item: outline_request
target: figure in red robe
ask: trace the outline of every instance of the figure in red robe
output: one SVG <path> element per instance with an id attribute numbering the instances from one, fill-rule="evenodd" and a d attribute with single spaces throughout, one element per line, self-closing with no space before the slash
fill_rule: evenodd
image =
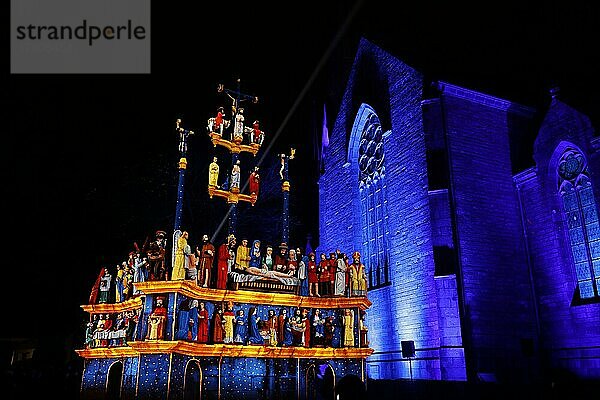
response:
<path id="1" fill-rule="evenodd" d="M 317 265 L 315 258 L 315 253 L 311 252 L 309 255 L 309 260 L 307 269 L 308 269 L 309 293 L 310 296 L 315 296 L 320 297 L 319 290 L 319 276 L 318 271 L 319 267 Z"/>
<path id="2" fill-rule="evenodd" d="M 204 302 L 199 302 L 198 319 L 198 328 L 197 341 L 200 343 L 208 343 L 209 338 L 209 334 L 208 323 L 209 315 Z"/>
<path id="3" fill-rule="evenodd" d="M 217 267 L 218 269 L 217 273 L 217 277 L 216 288 L 221 289 L 227 289 L 227 280 L 230 266 L 232 263 L 231 257 L 233 256 L 231 251 L 235 246 L 236 241 L 234 235 L 229 235 L 226 242 L 219 246 Z"/>
<path id="4" fill-rule="evenodd" d="M 310 347 L 311 343 L 310 344 L 311 330 L 311 323 L 309 315 L 309 310 L 307 309 L 303 309 L 302 313 L 305 326 L 304 337 L 304 347 Z"/>
<path id="5" fill-rule="evenodd" d="M 150 314 L 149 318 L 147 338 L 157 340 L 164 340 L 165 327 L 167 316 L 167 309 L 164 305 L 164 297 L 157 297 L 156 301 L 156 305 L 152 313 Z"/>
<path id="6" fill-rule="evenodd" d="M 251 142 L 257 144 L 262 145 L 264 138 L 264 132 L 260 130 L 259 124 L 259 120 L 255 120 L 253 123 L 252 128 L 252 138 Z"/>
<path id="7" fill-rule="evenodd" d="M 224 109 L 223 107 L 219 107 L 215 119 L 214 126 L 214 130 L 219 132 L 222 133 L 222 132 L 220 129 L 223 122 L 224 116 Z"/>
<path id="8" fill-rule="evenodd" d="M 321 253 L 321 259 L 318 266 L 319 282 L 319 291 L 322 296 L 324 295 L 326 296 L 331 294 L 329 291 L 329 284 L 330 280 L 329 271 L 329 261 L 324 253 Z"/>
<path id="9" fill-rule="evenodd" d="M 279 315 L 277 318 L 277 337 L 278 345 L 281 346 L 283 345 L 284 336 L 285 332 L 285 327 L 287 316 L 287 311 L 284 307 L 280 311 Z"/>
<path id="10" fill-rule="evenodd" d="M 212 331 L 212 337 L 213 343 L 224 343 L 225 331 L 223 315 L 223 311 L 221 307 L 218 307 L 215 311 L 213 316 Z"/>
<path id="11" fill-rule="evenodd" d="M 328 287 L 329 293 L 330 295 L 334 295 L 335 291 L 335 279 L 337 268 L 337 254 L 334 252 L 330 253 L 328 272 L 329 270 L 329 282 Z"/>
<path id="12" fill-rule="evenodd" d="M 209 237 L 205 234 L 203 237 L 203 242 L 201 252 L 201 256 L 199 264 L 199 268 L 197 277 L 199 286 L 205 287 L 209 287 L 211 283 L 211 273 L 213 266 L 213 262 L 215 254 L 215 248 L 213 244 L 209 241 Z"/>
<path id="13" fill-rule="evenodd" d="M 256 194 L 254 195 L 258 196 L 259 192 L 260 177 L 258 171 L 259 167 L 255 165 L 254 170 L 250 175 L 249 180 L 249 190 L 251 195 Z"/>

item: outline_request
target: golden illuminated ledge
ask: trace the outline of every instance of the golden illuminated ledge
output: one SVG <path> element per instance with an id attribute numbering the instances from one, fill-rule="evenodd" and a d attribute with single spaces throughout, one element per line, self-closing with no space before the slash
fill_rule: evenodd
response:
<path id="1" fill-rule="evenodd" d="M 360 308 L 362 311 L 367 309 L 373 304 L 365 297 L 310 297 L 294 295 L 295 294 L 262 292 L 239 290 L 234 291 L 199 287 L 195 282 L 184 280 L 177 281 L 155 281 L 134 283 L 135 288 L 147 294 L 163 294 L 167 292 L 176 292 L 191 298 L 217 302 L 226 302 L 273 305 L 312 308 L 334 309 L 345 308 Z"/>
<path id="2" fill-rule="evenodd" d="M 183 341 L 131 341 L 128 346 L 112 348 L 99 348 L 75 350 L 83 358 L 112 358 L 137 356 L 141 354 L 165 354 L 176 353 L 198 357 L 230 357 L 237 358 L 241 357 L 256 358 L 307 358 L 330 359 L 366 358 L 372 354 L 374 350 L 370 348 L 315 348 L 293 347 L 247 346 L 224 344 L 209 345 Z"/>
<path id="3" fill-rule="evenodd" d="M 211 199 L 214 196 L 225 198 L 229 204 L 236 204 L 240 201 L 245 201 L 251 203 L 253 207 L 257 200 L 257 195 L 255 194 L 250 195 L 244 194 L 240 194 L 238 188 L 233 188 L 229 191 L 218 189 L 213 186 L 208 186 L 208 192 Z"/>
<path id="4" fill-rule="evenodd" d="M 243 151 L 251 153 L 255 156 L 260 148 L 260 144 L 253 143 L 249 145 L 245 145 L 241 144 L 241 139 L 230 141 L 223 139 L 221 135 L 215 132 L 210 133 L 211 140 L 214 146 L 220 145 L 228 149 L 230 152 L 238 154 Z"/>
<path id="5" fill-rule="evenodd" d="M 85 311 L 91 313 L 117 313 L 129 310 L 134 310 L 142 307 L 143 303 L 141 297 L 136 297 L 120 303 L 100 304 L 82 305 L 81 308 Z"/>
<path id="6" fill-rule="evenodd" d="M 75 350 L 77 354 L 84 358 L 109 358 L 132 357 L 136 357 L 140 354 L 137 351 L 130 347 L 124 346 L 125 347 L 103 348 L 93 348 L 89 349 Z"/>

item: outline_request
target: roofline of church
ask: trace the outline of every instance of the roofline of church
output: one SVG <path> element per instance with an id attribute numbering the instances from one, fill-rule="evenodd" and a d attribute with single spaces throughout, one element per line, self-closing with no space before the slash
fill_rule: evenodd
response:
<path id="1" fill-rule="evenodd" d="M 479 104 L 504 111 L 509 111 L 527 117 L 532 117 L 536 112 L 535 108 L 524 106 L 520 104 L 482 93 L 480 92 L 468 89 L 443 81 L 437 81 L 437 86 L 441 93 L 445 95 L 467 100 Z"/>

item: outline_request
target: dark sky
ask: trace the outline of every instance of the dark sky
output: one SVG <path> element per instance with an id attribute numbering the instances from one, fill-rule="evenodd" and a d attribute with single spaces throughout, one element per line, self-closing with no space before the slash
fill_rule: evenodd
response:
<path id="1" fill-rule="evenodd" d="M 135 241 L 141 244 L 156 228 L 172 232 L 177 178 L 177 145 L 173 122 L 179 116 L 197 135 L 190 141 L 189 167 L 183 226 L 190 231 L 193 244 L 203 232 L 212 234 L 226 212 L 221 201 L 207 199 L 206 189 L 208 159 L 214 154 L 226 155 L 212 147 L 205 133 L 205 124 L 218 105 L 229 105 L 215 90 L 218 82 L 233 88 L 236 77 L 241 79 L 243 90 L 261 97 L 259 105 L 247 107 L 247 119 L 259 118 L 269 141 L 281 125 L 351 10 L 352 2 L 320 0 L 271 5 L 260 2 L 214 2 L 200 10 L 182 2 L 152 2 L 152 75 L 7 75 L 5 118 L 9 125 L 3 146 L 8 167 L 3 172 L 7 245 L 3 266 L 6 276 L 3 300 L 9 325 L 0 336 L 46 336 L 48 329 L 70 332 L 78 328 L 84 315 L 78 307 L 86 302 L 91 287 L 101 267 L 122 261 Z M 544 110 L 548 103 L 547 88 L 559 84 L 564 100 L 589 115 L 598 126 L 600 114 L 597 54 L 600 23 L 598 4 L 548 2 L 542 7 L 502 2 L 493 10 L 483 1 L 479 9 L 451 3 L 398 3 L 398 11 L 389 10 L 383 0 L 364 2 L 261 165 L 263 176 L 273 175 L 272 162 L 278 152 L 297 147 L 297 158 L 290 166 L 292 189 L 293 244 L 304 245 L 307 233 L 317 234 L 317 164 L 313 157 L 314 136 L 318 136 L 323 105 L 327 103 L 330 130 L 359 38 L 364 36 L 424 73 L 426 81 L 443 80 Z M 241 205 L 240 226 L 243 235 L 275 241 L 270 235 L 276 228 L 280 202 L 278 181 L 265 179 L 265 197 L 252 209 Z M 247 172 L 254 161 L 246 156 L 241 169 Z"/>

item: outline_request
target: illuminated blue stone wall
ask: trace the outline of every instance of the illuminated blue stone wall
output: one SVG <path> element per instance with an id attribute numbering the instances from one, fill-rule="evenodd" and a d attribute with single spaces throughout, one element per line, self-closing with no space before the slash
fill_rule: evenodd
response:
<path id="1" fill-rule="evenodd" d="M 358 201 L 358 175 L 357 160 L 348 157 L 352 135 L 361 135 L 352 129 L 357 114 L 365 108 L 362 104 L 367 104 L 377 113 L 384 133 L 385 167 L 389 216 L 388 236 L 390 256 L 390 285 L 370 292 L 369 299 L 374 303 L 367 313 L 370 345 L 376 351 L 369 359 L 368 371 L 372 378 L 409 378 L 409 362 L 401 357 L 401 340 L 414 340 L 418 353 L 418 359 L 413 361 L 413 377 L 424 379 L 441 379 L 440 356 L 440 334 L 438 322 L 437 291 L 435 282 L 428 193 L 425 137 L 423 130 L 421 105 L 422 83 L 420 74 L 411 68 L 365 40 L 361 40 L 354 64 L 335 124 L 331 132 L 330 145 L 325 156 L 325 171 L 319 181 L 320 207 L 320 238 L 318 251 L 328 252 L 337 248 L 347 252 L 361 249 L 360 205 Z"/>
<path id="2" fill-rule="evenodd" d="M 92 399 L 104 399 L 106 391 L 108 379 L 108 374 L 111 366 L 119 361 L 123 364 L 121 398 L 126 399 L 132 399 L 136 397 L 136 380 L 138 365 L 138 357 L 133 358 L 115 359 L 111 358 L 103 359 L 89 359 L 85 361 L 82 379 L 81 394 L 81 398 Z"/>
<path id="3" fill-rule="evenodd" d="M 595 192 L 596 205 L 600 204 L 600 140 L 593 137 L 593 130 L 588 118 L 559 100 L 554 98 L 541 125 L 535 144 L 534 159 L 537 166 L 518 175 L 515 180 L 519 186 L 522 199 L 535 284 L 539 318 L 543 368 L 552 374 L 558 375 L 565 372 L 586 378 L 600 378 L 600 304 L 576 304 L 574 300 L 577 283 L 565 221 L 558 195 L 556 167 L 556 156 L 559 156 L 565 145 L 576 145 L 588 159 L 590 175 Z"/>
<path id="4" fill-rule="evenodd" d="M 512 103 L 444 83 L 441 99 L 446 131 L 451 172 L 450 178 L 455 206 L 457 236 L 464 308 L 465 344 L 470 352 L 467 357 L 472 373 L 493 373 L 499 381 L 519 381 L 528 374 L 522 368 L 528 363 L 521 351 L 522 340 L 534 340 L 536 336 L 532 297 L 517 197 L 514 188 L 510 150 L 511 120 L 517 118 L 531 118 L 532 112 Z"/>
<path id="5" fill-rule="evenodd" d="M 135 357 L 131 357 L 126 359 L 124 363 L 123 373 L 122 388 L 121 393 L 122 399 L 132 399 L 136 398 L 136 389 L 139 358 Z"/>
<path id="6" fill-rule="evenodd" d="M 201 387 L 202 399 L 218 399 L 218 357 L 211 357 L 199 358 L 178 354 L 173 354 L 171 369 L 171 377 L 169 387 L 169 399 L 183 399 L 185 394 L 185 385 L 194 385 L 185 377 L 186 369 L 190 363 L 195 363 L 199 366 L 201 379 Z"/>
<path id="7" fill-rule="evenodd" d="M 400 351 L 400 341 L 414 339 L 416 350 L 412 376 L 418 379 L 476 380 L 485 374 L 503 382 L 524 382 L 564 371 L 579 377 L 600 377 L 600 303 L 596 297 L 586 304 L 576 303 L 577 284 L 565 222 L 557 194 L 556 149 L 571 142 L 586 156 L 597 205 L 600 201 L 600 139 L 596 138 L 588 118 L 554 98 L 539 132 L 532 155 L 528 138 L 535 137 L 535 110 L 440 81 L 438 98 L 423 100 L 420 74 L 368 42 L 361 40 L 325 155 L 325 169 L 319 181 L 320 226 L 319 251 L 329 252 L 337 247 L 346 252 L 361 250 L 363 239 L 356 147 L 361 130 L 357 122 L 366 111 L 376 113 L 384 133 L 385 197 L 389 220 L 386 230 L 389 250 L 390 285 L 368 291 L 373 305 L 368 311 L 369 339 L 375 352 L 367 361 L 370 379 L 408 378 L 408 364 Z M 447 246 L 455 252 L 456 272 L 435 277 L 433 246 Z M 593 258 L 600 250 L 600 242 L 590 244 Z M 533 163 L 525 164 L 533 156 L 535 167 L 521 173 Z"/>
<path id="8" fill-rule="evenodd" d="M 167 389 L 169 384 L 170 358 L 170 354 L 144 354 L 140 356 L 140 364 L 138 382 L 138 397 L 146 399 L 162 399 L 166 398 Z"/>

